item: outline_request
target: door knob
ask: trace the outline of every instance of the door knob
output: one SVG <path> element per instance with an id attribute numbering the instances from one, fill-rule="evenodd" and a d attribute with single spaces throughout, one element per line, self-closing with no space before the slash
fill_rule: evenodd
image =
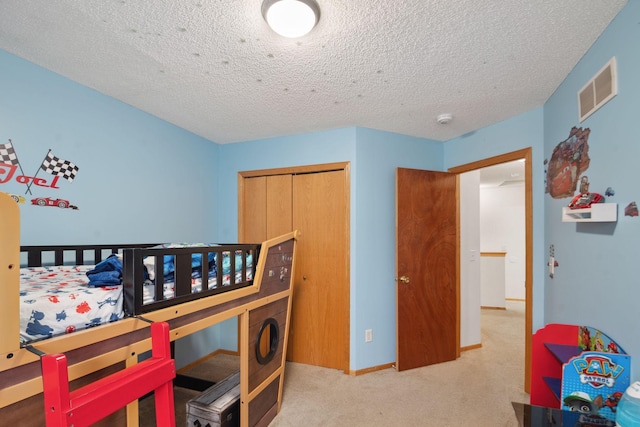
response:
<path id="1" fill-rule="evenodd" d="M 401 276 L 399 280 L 403 283 L 407 284 L 410 283 L 410 279 L 406 276 Z"/>

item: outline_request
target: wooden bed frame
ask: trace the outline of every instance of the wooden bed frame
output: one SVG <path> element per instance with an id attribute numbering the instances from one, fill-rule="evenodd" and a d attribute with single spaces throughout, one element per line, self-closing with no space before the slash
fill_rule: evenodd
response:
<path id="1" fill-rule="evenodd" d="M 130 317 L 111 323 L 34 343 L 31 349 L 19 347 L 19 309 L 20 225 L 18 204 L 7 195 L 0 192 L 0 211 L 2 215 L 0 226 L 0 419 L 16 425 L 44 425 L 44 411 L 40 358 L 37 352 L 44 354 L 62 353 L 68 358 L 70 381 L 81 380 L 98 372 L 137 365 L 139 355 L 152 349 L 148 322 L 168 322 L 170 329 L 170 340 L 173 341 L 233 317 L 239 318 L 240 386 L 240 417 L 242 426 L 267 426 L 278 412 L 281 404 L 289 320 L 291 308 L 296 231 L 261 243 L 259 250 L 241 245 L 223 246 L 256 251 L 253 258 L 255 272 L 251 283 L 246 281 L 191 295 L 191 277 L 179 266 L 185 263 L 190 266 L 191 254 L 212 252 L 212 247 L 161 249 L 125 247 L 123 251 L 123 280 L 127 295 L 125 305 Z M 166 254 L 174 254 L 176 264 L 176 297 L 150 305 L 141 305 L 136 283 L 141 283 L 143 257 L 151 255 L 161 258 Z M 137 401 L 127 407 L 127 426 L 134 427 L 138 425 Z M 242 266 L 245 279 L 247 265 Z"/>

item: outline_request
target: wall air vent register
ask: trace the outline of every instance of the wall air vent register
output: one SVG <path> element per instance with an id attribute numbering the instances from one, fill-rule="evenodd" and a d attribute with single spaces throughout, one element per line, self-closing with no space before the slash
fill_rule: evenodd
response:
<path id="1" fill-rule="evenodd" d="M 614 56 L 578 93 L 578 99 L 579 119 L 581 123 L 583 121 L 617 94 L 616 60 Z"/>

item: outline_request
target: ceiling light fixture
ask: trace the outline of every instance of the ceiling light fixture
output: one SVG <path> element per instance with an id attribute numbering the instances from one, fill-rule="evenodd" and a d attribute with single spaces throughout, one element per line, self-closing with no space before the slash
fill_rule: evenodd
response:
<path id="1" fill-rule="evenodd" d="M 310 32 L 318 22 L 320 17 L 320 10 L 318 5 L 315 0 L 264 0 L 262 6 L 262 14 L 265 20 L 272 29 L 279 35 L 290 38 L 295 38 L 303 36 Z"/>

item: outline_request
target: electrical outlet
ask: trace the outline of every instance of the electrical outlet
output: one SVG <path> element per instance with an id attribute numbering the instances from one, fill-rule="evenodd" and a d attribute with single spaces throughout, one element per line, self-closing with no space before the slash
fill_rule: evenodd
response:
<path id="1" fill-rule="evenodd" d="M 365 342 L 371 342 L 373 340 L 372 335 L 372 329 L 368 329 L 366 330 L 365 331 Z"/>

